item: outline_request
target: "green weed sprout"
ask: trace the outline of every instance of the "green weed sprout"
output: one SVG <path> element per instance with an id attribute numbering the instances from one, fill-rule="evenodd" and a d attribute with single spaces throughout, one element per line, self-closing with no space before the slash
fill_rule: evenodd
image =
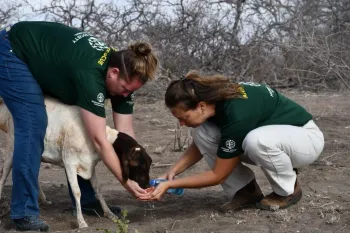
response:
<path id="1" fill-rule="evenodd" d="M 108 229 L 99 228 L 96 230 L 101 231 L 102 231 L 105 233 L 128 233 L 129 223 L 130 222 L 127 218 L 127 210 L 122 210 L 120 218 L 117 218 L 112 220 L 115 224 L 116 225 L 116 229 L 115 231 Z M 138 233 L 138 231 L 139 230 L 135 229 L 135 233 Z"/>

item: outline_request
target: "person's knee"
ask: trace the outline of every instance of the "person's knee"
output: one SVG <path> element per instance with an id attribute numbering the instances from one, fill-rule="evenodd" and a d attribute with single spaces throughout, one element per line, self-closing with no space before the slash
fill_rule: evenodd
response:
<path id="1" fill-rule="evenodd" d="M 219 143 L 220 137 L 221 136 L 219 128 L 213 125 L 214 124 L 205 123 L 193 129 L 192 128 L 191 133 L 192 137 L 195 142 L 200 142 L 202 141 L 207 142 L 211 142 L 211 143 L 215 142 Z"/>
<path id="2" fill-rule="evenodd" d="M 206 158 L 209 156 L 211 158 L 215 156 L 216 156 L 217 150 L 219 144 L 220 138 L 220 132 L 217 128 L 213 127 L 212 128 L 210 124 L 207 128 L 205 125 L 207 124 L 204 124 L 200 126 L 193 129 L 192 129 L 191 133 L 193 140 L 194 143 L 199 150 L 202 155 Z"/>
<path id="3" fill-rule="evenodd" d="M 200 147 L 200 145 L 205 144 L 208 139 L 208 135 L 204 128 L 205 127 L 199 126 L 198 127 L 191 129 L 191 135 L 195 144 Z"/>

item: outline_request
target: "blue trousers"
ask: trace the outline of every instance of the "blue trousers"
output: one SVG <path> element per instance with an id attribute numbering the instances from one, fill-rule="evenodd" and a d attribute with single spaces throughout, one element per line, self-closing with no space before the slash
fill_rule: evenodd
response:
<path id="1" fill-rule="evenodd" d="M 12 174 L 13 183 L 11 205 L 11 219 L 19 219 L 28 216 L 39 216 L 38 195 L 38 178 L 41 158 L 44 148 L 44 140 L 47 124 L 47 118 L 43 94 L 41 88 L 33 77 L 26 64 L 16 57 L 11 48 L 6 30 L 0 31 L 0 95 L 12 115 L 14 124 L 14 144 Z"/>
<path id="2" fill-rule="evenodd" d="M 47 116 L 44 101 L 44 96 L 42 90 L 25 63 L 14 54 L 11 47 L 6 29 L 0 31 L 0 95 L 12 115 L 14 123 L 14 146 L 13 157 L 12 178 L 13 182 L 11 204 L 11 219 L 19 219 L 28 216 L 39 216 L 38 195 L 38 179 L 41 157 L 44 150 L 44 141 L 47 125 Z M 80 186 L 82 195 L 82 205 L 96 201 L 95 194 L 89 181 L 78 179 L 84 183 Z"/>

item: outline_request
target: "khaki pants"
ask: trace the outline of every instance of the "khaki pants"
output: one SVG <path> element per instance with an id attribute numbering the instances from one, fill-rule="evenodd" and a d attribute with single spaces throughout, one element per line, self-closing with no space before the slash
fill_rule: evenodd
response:
<path id="1" fill-rule="evenodd" d="M 317 159 L 323 150 L 324 144 L 324 138 L 322 133 L 312 119 L 307 124 L 302 127 L 298 127 L 289 125 L 273 125 L 263 126 L 253 130 L 247 135 L 243 142 L 243 146 L 244 154 L 240 155 L 242 162 L 252 164 L 260 167 L 266 176 L 270 183 L 274 192 L 282 196 L 293 194 L 296 175 L 292 168 L 298 168 L 309 165 Z M 211 168 L 214 166 L 219 142 L 221 136 L 219 128 L 208 122 L 206 122 L 199 127 L 192 129 L 192 134 L 194 142 Z M 225 192 L 232 195 L 242 188 L 254 179 L 254 173 L 250 168 L 240 163 L 231 173 L 222 185 Z"/>

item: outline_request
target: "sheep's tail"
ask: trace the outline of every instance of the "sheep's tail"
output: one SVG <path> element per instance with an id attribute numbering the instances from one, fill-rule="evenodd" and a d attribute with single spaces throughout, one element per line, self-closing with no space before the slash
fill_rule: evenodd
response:
<path id="1" fill-rule="evenodd" d="M 11 118 L 11 114 L 7 108 L 3 100 L 0 97 L 0 130 L 5 131 L 3 132 L 8 132 L 9 128 L 9 123 Z"/>

